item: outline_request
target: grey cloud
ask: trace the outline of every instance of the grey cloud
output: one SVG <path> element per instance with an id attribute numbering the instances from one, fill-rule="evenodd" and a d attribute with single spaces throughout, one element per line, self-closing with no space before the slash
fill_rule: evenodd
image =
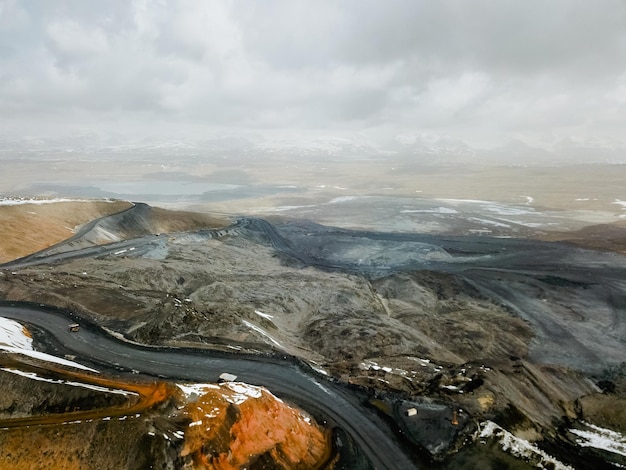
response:
<path id="1" fill-rule="evenodd" d="M 602 7 L 587 1 L 556 0 L 551 2 L 533 1 L 479 1 L 445 0 L 434 2 L 392 0 L 385 2 L 364 0 L 358 1 L 324 4 L 324 8 L 311 8 L 309 3 L 287 2 L 291 7 L 286 9 L 283 2 L 261 2 L 254 11 L 258 14 L 245 23 L 249 47 L 276 65 L 307 65 L 310 58 L 315 64 L 388 62 L 393 60 L 422 62 L 436 69 L 441 66 L 445 70 L 452 66 L 500 68 L 527 73 L 558 65 L 604 63 L 606 59 L 624 58 L 625 50 L 623 27 L 626 17 L 626 9 L 621 1 L 604 2 Z"/>
<path id="2" fill-rule="evenodd" d="M 71 124 L 104 129 L 113 121 L 124 122 L 129 130 L 149 127 L 150 121 L 177 126 L 231 127 L 234 133 L 242 129 L 343 130 L 397 133 L 419 130 L 484 142 L 502 141 L 512 137 L 533 141 L 549 135 L 618 139 L 626 101 L 626 12 L 623 1 L 592 2 L 577 0 L 532 1 L 442 0 L 437 2 L 412 0 L 321 2 L 263 0 L 226 2 L 218 1 L 36 1 L 0 1 L 0 121 L 25 128 L 54 126 L 54 114 Z"/>

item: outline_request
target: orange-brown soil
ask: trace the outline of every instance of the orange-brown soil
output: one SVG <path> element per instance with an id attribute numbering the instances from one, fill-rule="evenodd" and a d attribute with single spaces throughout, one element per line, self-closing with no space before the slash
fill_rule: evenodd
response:
<path id="1" fill-rule="evenodd" d="M 128 400 L 122 405 L 111 406 L 107 408 L 89 409 L 75 409 L 71 411 L 40 416 L 19 417 L 0 420 L 0 427 L 16 427 L 29 425 L 56 424 L 72 421 L 99 418 L 103 416 L 120 416 L 143 412 L 162 404 L 173 395 L 174 386 L 165 382 L 139 381 L 134 382 L 112 379 L 91 373 L 72 371 L 50 364 L 43 366 L 39 365 L 38 361 L 9 354 L 0 354 L 0 366 L 28 372 L 33 372 L 43 377 L 52 377 L 57 380 L 70 381 L 130 392 Z"/>
<path id="2" fill-rule="evenodd" d="M 291 469 L 333 468 L 332 447 L 329 441 L 329 435 L 308 416 L 282 402 L 265 389 L 238 383 L 196 386 L 197 392 L 186 396 L 173 384 L 164 382 L 128 381 L 104 377 L 96 374 L 70 370 L 11 354 L 1 354 L 0 365 L 5 368 L 33 372 L 40 376 L 134 392 L 126 399 L 110 406 L 90 407 L 28 416 L 0 419 L 0 467 L 7 465 L 16 469 L 41 468 L 65 470 L 79 468 L 145 468 L 146 461 L 159 462 L 155 468 L 176 462 L 173 468 L 230 470 L 244 468 L 258 462 L 266 468 Z M 17 395 L 28 394 L 27 389 Z"/>
<path id="3" fill-rule="evenodd" d="M 177 455 L 172 449 L 171 442 L 160 433 L 157 438 L 155 426 L 161 415 L 172 409 L 173 385 L 161 382 L 133 382 L 108 379 L 97 375 L 63 370 L 55 367 L 48 369 L 31 360 L 22 361 L 22 357 L 1 353 L 3 367 L 36 373 L 39 377 L 100 386 L 134 393 L 126 396 L 59 383 L 42 382 L 13 375 L 3 380 L 3 415 L 18 416 L 0 420 L 0 468 L 62 470 L 116 468 L 138 469 L 149 468 L 165 468 Z"/>
<path id="4" fill-rule="evenodd" d="M 206 469 L 233 470 L 243 468 L 260 461 L 273 463 L 271 468 L 328 468 L 331 447 L 326 433 L 306 415 L 282 402 L 264 389 L 236 383 L 229 383 L 218 386 L 207 386 L 196 400 L 191 399 L 183 410 L 191 421 L 186 432 L 182 456 L 192 456 L 195 469 Z M 252 392 L 247 395 L 242 390 Z"/>

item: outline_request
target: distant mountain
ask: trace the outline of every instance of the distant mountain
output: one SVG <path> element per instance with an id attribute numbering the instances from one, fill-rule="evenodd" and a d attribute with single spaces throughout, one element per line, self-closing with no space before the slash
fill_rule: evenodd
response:
<path id="1" fill-rule="evenodd" d="M 277 137 L 248 132 L 241 134 L 224 134 L 198 139 L 179 139 L 145 138 L 131 140 L 116 136 L 105 136 L 95 133 L 84 133 L 69 137 L 0 137 L 0 159 L 21 158 L 39 160 L 82 158 L 141 160 L 157 160 L 170 157 L 195 159 L 226 158 L 234 160 L 254 160 L 261 161 L 265 158 L 284 160 L 314 158 L 322 161 L 394 159 L 421 164 L 446 165 L 477 163 L 487 164 L 550 165 L 596 163 L 626 163 L 626 147 L 598 141 L 584 141 L 574 138 L 566 138 L 542 146 L 532 145 L 519 139 L 511 139 L 504 144 L 490 148 L 477 148 L 451 136 L 420 132 L 398 134 L 385 144 L 377 143 L 365 133 L 354 133 L 348 136 L 329 135 Z"/>
<path id="2" fill-rule="evenodd" d="M 626 148 L 615 145 L 610 145 L 604 142 L 586 142 L 578 141 L 572 138 L 566 138 L 556 142 L 551 149 L 553 155 L 559 156 L 564 160 L 574 163 L 622 163 L 626 161 Z"/>
<path id="3" fill-rule="evenodd" d="M 429 163 L 433 164 L 470 162 L 476 159 L 477 151 L 462 141 L 446 136 L 426 133 L 400 134 L 395 137 L 395 148 L 397 153 L 401 156 L 411 158 L 421 163 Z"/>
<path id="4" fill-rule="evenodd" d="M 509 164 L 526 165 L 549 164 L 560 163 L 556 161 L 556 155 L 549 151 L 538 147 L 531 146 L 520 140 L 515 139 L 511 139 L 503 145 L 492 148 L 481 152 L 480 156 L 480 160 L 486 163 L 496 163 L 503 162 Z"/>
<path id="5" fill-rule="evenodd" d="M 390 153 L 367 141 L 333 136 L 325 136 L 306 139 L 269 139 L 254 146 L 252 150 L 257 154 L 274 155 L 284 157 L 339 157 L 355 159 L 377 157 Z"/>

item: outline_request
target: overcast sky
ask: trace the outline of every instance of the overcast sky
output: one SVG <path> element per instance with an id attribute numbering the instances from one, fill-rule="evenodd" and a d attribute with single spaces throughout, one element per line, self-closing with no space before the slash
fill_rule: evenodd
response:
<path id="1" fill-rule="evenodd" d="M 575 0 L 341 1 L 204 1 L 98 1 L 0 0 L 0 135 L 68 135 L 90 131 L 112 135 L 163 136 L 179 138 L 242 132 L 371 136 L 373 140 L 418 134 L 446 135 L 478 146 L 502 143 L 514 137 L 536 145 L 568 137 L 584 141 L 625 144 L 626 138 L 626 2 L 614 0 Z"/>

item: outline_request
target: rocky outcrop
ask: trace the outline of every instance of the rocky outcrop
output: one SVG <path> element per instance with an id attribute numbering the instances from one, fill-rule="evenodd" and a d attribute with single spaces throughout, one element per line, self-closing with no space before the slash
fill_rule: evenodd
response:
<path id="1" fill-rule="evenodd" d="M 0 403 L 0 427 L 6 427 L 0 434 L 0 467 L 20 469 L 35 468 L 64 470 L 77 468 L 86 469 L 116 468 L 141 469 L 150 467 L 169 469 L 231 469 L 252 468 L 301 469 L 332 468 L 333 452 L 328 433 L 318 426 L 310 416 L 280 400 L 265 389 L 240 383 L 188 385 L 177 388 L 167 384 L 117 382 L 95 377 L 83 377 L 89 382 L 105 382 L 110 386 L 134 390 L 131 397 L 81 387 L 74 381 L 45 382 L 36 376 L 26 377 L 0 371 L 3 394 Z M 27 441 L 37 445 L 24 445 Z"/>
<path id="2" fill-rule="evenodd" d="M 219 386 L 209 385 L 194 388 L 187 396 L 187 404 L 182 411 L 191 421 L 186 429 L 181 456 L 188 458 L 185 468 L 232 470 L 251 467 L 284 469 L 299 468 L 317 468 L 327 465 L 331 454 L 328 437 L 308 415 L 287 405 L 264 389 L 241 383 L 227 383 Z"/>

